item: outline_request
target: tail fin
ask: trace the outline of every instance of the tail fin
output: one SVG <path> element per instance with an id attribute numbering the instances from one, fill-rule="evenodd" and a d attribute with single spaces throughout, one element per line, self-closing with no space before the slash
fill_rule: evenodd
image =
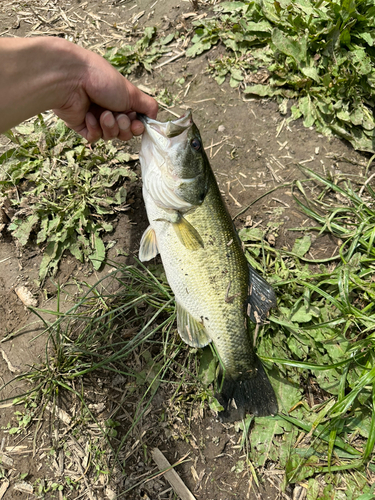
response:
<path id="1" fill-rule="evenodd" d="M 219 412 L 219 419 L 223 422 L 231 422 L 241 420 L 248 413 L 258 416 L 265 416 L 274 415 L 279 411 L 275 394 L 262 365 L 257 357 L 257 373 L 252 378 L 237 380 L 227 377 L 224 379 L 221 393 L 217 395 L 217 399 L 224 408 L 224 411 Z"/>

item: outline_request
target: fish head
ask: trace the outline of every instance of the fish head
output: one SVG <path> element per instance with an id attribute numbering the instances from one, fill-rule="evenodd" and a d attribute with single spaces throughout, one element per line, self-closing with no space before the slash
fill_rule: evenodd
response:
<path id="1" fill-rule="evenodd" d="M 207 193 L 210 168 L 199 131 L 192 119 L 190 111 L 178 119 L 166 122 L 160 122 L 149 118 L 143 115 L 139 115 L 139 119 L 143 122 L 145 129 L 142 140 L 140 158 L 144 187 L 158 205 L 168 209 L 186 211 L 195 206 L 202 204 Z"/>

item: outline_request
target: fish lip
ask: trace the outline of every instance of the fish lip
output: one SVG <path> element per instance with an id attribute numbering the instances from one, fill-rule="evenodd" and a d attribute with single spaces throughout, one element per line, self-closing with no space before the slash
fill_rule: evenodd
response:
<path id="1" fill-rule="evenodd" d="M 147 121 L 151 119 L 146 115 L 141 113 L 137 113 L 136 115 L 136 119 L 140 121 L 145 125 L 149 122 Z"/>
<path id="2" fill-rule="evenodd" d="M 175 120 L 164 122 L 160 122 L 145 115 L 137 112 L 137 117 L 144 125 L 146 130 L 151 130 L 156 132 L 164 137 L 168 138 L 172 138 L 177 136 L 183 133 L 186 129 L 190 128 L 193 123 L 190 109 L 179 118 L 177 118 Z"/>

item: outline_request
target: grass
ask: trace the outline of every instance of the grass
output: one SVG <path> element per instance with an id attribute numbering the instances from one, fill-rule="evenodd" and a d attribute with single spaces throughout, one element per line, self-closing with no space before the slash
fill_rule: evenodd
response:
<path id="1" fill-rule="evenodd" d="M 285 472 L 284 484 L 301 484 L 307 488 L 309 500 L 334 498 L 343 498 L 367 500 L 373 496 L 375 424 L 374 320 L 372 316 L 375 293 L 373 278 L 375 262 L 373 245 L 375 226 L 374 192 L 368 184 L 362 184 L 361 192 L 346 180 L 339 177 L 327 179 L 303 167 L 307 180 L 295 184 L 294 197 L 314 225 L 298 229 L 306 234 L 297 239 L 291 252 L 268 247 L 265 238 L 267 230 L 245 228 L 239 232 L 247 249 L 247 256 L 253 265 L 266 271 L 276 290 L 279 306 L 258 338 L 258 352 L 267 366 L 280 403 L 280 414 L 273 418 L 248 418 L 241 424 L 246 460 L 238 463 L 233 473 L 246 466 L 255 474 L 270 461 Z M 55 312 L 55 321 L 44 325 L 49 339 L 45 364 L 27 374 L 26 378 L 33 383 L 32 398 L 27 397 L 28 407 L 25 413 L 20 411 L 14 433 L 26 428 L 36 416 L 36 407 L 45 409 L 51 402 L 57 407 L 61 406 L 61 394 L 69 395 L 81 406 L 73 426 L 82 429 L 95 425 L 101 437 L 91 444 L 99 450 L 112 449 L 107 466 L 100 465 L 100 452 L 89 464 L 99 479 L 101 467 L 108 473 L 121 463 L 135 444 L 134 433 L 142 435 L 153 398 L 162 385 L 169 395 L 164 410 L 152 416 L 156 428 L 168 417 L 186 412 L 188 407 L 198 415 L 202 408 L 215 409 L 212 384 L 215 377 L 217 360 L 212 349 L 203 349 L 199 368 L 196 352 L 186 348 L 176 336 L 174 302 L 161 267 L 147 268 L 137 265 L 115 267 L 112 274 L 86 290 L 80 301 L 65 313 Z M 123 398 L 118 399 L 108 418 L 98 417 L 87 402 L 87 388 L 97 376 L 104 380 L 115 377 L 123 378 L 132 411 L 124 425 Z M 335 255 L 323 262 L 305 256 L 314 247 L 313 235 L 331 234 L 338 243 Z M 148 461 L 147 445 L 140 441 L 136 446 Z M 183 426 L 177 432 L 178 438 L 189 439 Z M 126 491 L 131 491 L 140 481 L 129 481 Z M 311 189 L 320 194 L 310 197 Z M 114 282 L 118 291 L 112 292 Z"/>
<path id="2" fill-rule="evenodd" d="M 171 335 L 174 319 L 174 304 L 168 285 L 160 279 L 161 269 L 155 268 L 160 280 L 139 264 L 132 266 L 114 267 L 113 272 L 91 287 L 81 284 L 86 291 L 80 300 L 67 312 L 35 310 L 36 314 L 45 325 L 44 334 L 47 338 L 45 363 L 16 378 L 31 382 L 31 388 L 29 392 L 18 397 L 15 404 L 25 401 L 24 411 L 16 412 L 16 425 L 8 424 L 8 433 L 15 434 L 29 428 L 33 420 L 48 422 L 47 409 L 53 412 L 54 420 L 58 421 L 61 406 L 68 404 L 70 417 L 67 423 L 75 436 L 85 436 L 90 447 L 87 474 L 93 477 L 93 486 L 98 484 L 103 476 L 108 474 L 121 464 L 128 451 L 129 443 L 140 425 L 160 384 L 167 382 L 170 376 L 166 372 L 178 369 L 181 343 Z M 110 391 L 113 379 L 118 378 L 122 391 L 111 396 L 113 403 L 110 414 L 106 404 L 98 414 L 89 394 L 96 382 L 97 377 L 104 379 Z M 68 453 L 71 434 L 58 433 L 59 427 L 55 421 L 55 438 L 54 453 Z M 124 405 L 122 393 L 127 394 L 133 411 L 132 418 L 124 418 Z M 34 444 L 38 441 L 41 431 L 41 424 L 34 427 Z M 56 319 L 48 324 L 43 318 L 46 312 L 54 315 Z M 58 289 L 58 304 L 66 292 Z M 60 483 L 69 491 L 69 485 L 66 479 Z M 73 418 L 71 411 L 72 406 L 77 408 L 77 414 Z M 122 435 L 118 433 L 119 418 L 121 422 Z M 108 292 L 107 287 L 116 288 L 117 292 Z M 96 433 L 89 433 L 94 425 Z M 83 483 L 73 490 L 85 487 Z"/>
<path id="3" fill-rule="evenodd" d="M 280 414 L 274 418 L 248 418 L 235 427 L 242 435 L 240 446 L 245 456 L 231 471 L 240 474 L 247 468 L 256 483 L 270 462 L 284 474 L 283 489 L 290 483 L 305 488 L 307 500 L 350 499 L 368 500 L 374 497 L 375 390 L 374 343 L 375 193 L 368 182 L 356 185 L 339 176 L 326 178 L 301 166 L 306 180 L 293 183 L 294 198 L 311 222 L 309 227 L 295 228 L 301 233 L 291 250 L 268 246 L 267 235 L 278 230 L 274 220 L 267 227 L 245 228 L 240 231 L 251 264 L 266 274 L 275 288 L 279 306 L 258 336 L 258 351 L 268 369 L 280 403 Z M 183 419 L 217 407 L 212 393 L 218 359 L 210 348 L 198 352 L 183 345 L 176 334 L 174 301 L 161 268 L 137 265 L 113 266 L 113 273 L 92 286 L 82 284 L 82 296 L 68 312 L 33 310 L 44 324 L 47 341 L 45 362 L 19 377 L 32 383 L 30 391 L 16 400 L 25 404 L 6 430 L 16 436 L 33 429 L 35 447 L 48 411 L 53 413 L 55 430 L 51 461 L 59 452 L 74 459 L 79 445 L 84 448 L 86 473 L 94 480 L 88 487 L 80 470 L 60 480 L 68 496 L 97 486 L 106 477 L 127 477 L 121 491 L 124 497 L 147 479 L 128 473 L 136 459 L 150 464 L 149 443 L 158 440 L 161 428 L 170 432 L 174 438 L 189 441 L 191 431 Z M 286 98 L 298 98 L 291 116 L 303 116 L 305 125 L 341 134 L 359 149 L 372 151 L 373 117 L 368 115 L 373 96 L 373 8 L 366 1 L 313 3 L 307 0 L 303 2 L 223 2 L 217 6 L 217 17 L 196 23 L 196 35 L 188 55 L 193 57 L 221 42 L 228 52 L 221 58 L 210 62 L 210 69 L 220 85 L 228 75 L 233 87 L 241 86 L 248 95 L 274 96 L 279 99 L 281 110 L 286 111 Z M 26 245 L 36 230 L 38 242 L 52 246 L 41 270 L 41 279 L 55 270 L 63 252 L 68 249 L 81 260 L 87 258 L 99 267 L 106 257 L 101 235 L 112 229 L 106 217 L 127 201 L 125 192 L 114 198 L 110 191 L 132 173 L 117 164 L 128 159 L 101 142 L 92 153 L 60 123 L 52 132 L 40 119 L 10 137 L 15 146 L 1 157 L 1 189 L 16 189 L 26 180 L 28 188 L 15 205 L 22 210 L 26 195 L 33 200 L 30 213 L 20 212 L 12 225 L 13 236 Z M 136 46 L 113 50 L 106 56 L 126 74 L 143 67 L 149 70 L 172 38 L 166 38 L 160 46 L 155 43 L 155 29 L 150 29 Z M 317 258 L 311 255 L 323 235 L 330 235 L 337 244 L 332 256 Z M 270 63 L 267 85 L 248 85 L 247 77 Z M 62 404 L 69 408 L 68 434 L 57 425 Z M 48 183 L 55 157 L 59 168 L 57 196 Z M 34 485 L 40 496 L 58 488 L 55 483 Z M 163 408 L 150 409 L 160 391 L 167 395 Z M 69 178 L 82 187 L 82 198 L 73 195 Z M 43 319 L 46 312 L 55 315 L 52 322 Z M 100 398 L 110 401 L 103 412 Z M 58 288 L 58 304 L 66 290 Z M 73 208 L 67 219 L 55 213 L 66 213 Z M 178 427 L 165 422 L 179 420 Z M 104 178 L 108 191 L 101 190 Z"/>
<path id="4" fill-rule="evenodd" d="M 283 401 L 279 416 L 266 426 L 262 418 L 253 426 L 250 439 L 262 443 L 251 448 L 250 457 L 256 465 L 263 465 L 267 459 L 275 460 L 286 471 L 285 482 L 297 483 L 307 481 L 310 498 L 330 498 L 332 488 L 343 486 L 347 492 L 341 498 L 371 498 L 370 486 L 375 468 L 373 450 L 375 439 L 374 370 L 374 283 L 372 278 L 374 271 L 374 192 L 368 184 L 362 186 L 361 197 L 351 183 L 343 178 L 327 179 L 303 167 L 304 172 L 315 185 L 312 197 L 305 182 L 294 189 L 296 202 L 317 225 L 298 229 L 306 233 L 303 238 L 297 239 L 292 252 L 276 250 L 259 241 L 259 234 L 244 229 L 241 237 L 249 243 L 249 250 L 254 259 L 263 255 L 279 300 L 278 313 L 274 313 L 260 343 L 259 352 L 270 365 L 277 381 L 277 392 Z M 312 259 L 307 259 L 309 264 L 304 263 L 305 254 L 309 251 L 313 232 L 333 235 L 338 244 L 334 257 L 323 263 L 316 260 L 314 273 L 311 268 Z M 313 485 L 317 478 L 321 489 Z"/>

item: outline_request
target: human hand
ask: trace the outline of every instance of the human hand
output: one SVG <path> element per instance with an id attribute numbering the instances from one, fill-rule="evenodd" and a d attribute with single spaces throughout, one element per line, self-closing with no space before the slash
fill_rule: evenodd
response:
<path id="1" fill-rule="evenodd" d="M 136 117 L 136 111 L 156 119 L 158 107 L 155 100 L 142 92 L 132 84 L 99 55 L 60 38 L 54 37 L 25 38 L 0 38 L 0 60 L 2 64 L 0 79 L 0 133 L 37 114 L 52 109 L 71 128 L 91 142 L 95 142 L 101 137 L 106 140 L 117 138 L 121 140 L 129 140 L 135 135 L 140 135 L 144 129 L 143 125 Z"/>
<path id="2" fill-rule="evenodd" d="M 94 142 L 101 138 L 105 140 L 118 139 L 125 141 L 142 134 L 144 130 L 143 123 L 135 118 L 137 112 L 156 118 L 158 107 L 157 102 L 151 97 L 141 91 L 131 83 L 116 70 L 102 57 L 92 52 L 73 45 L 72 50 L 80 50 L 79 56 L 85 61 L 81 68 L 76 67 L 76 80 L 71 83 L 67 90 L 67 101 L 54 111 L 67 125 L 85 138 L 90 142 Z"/>

